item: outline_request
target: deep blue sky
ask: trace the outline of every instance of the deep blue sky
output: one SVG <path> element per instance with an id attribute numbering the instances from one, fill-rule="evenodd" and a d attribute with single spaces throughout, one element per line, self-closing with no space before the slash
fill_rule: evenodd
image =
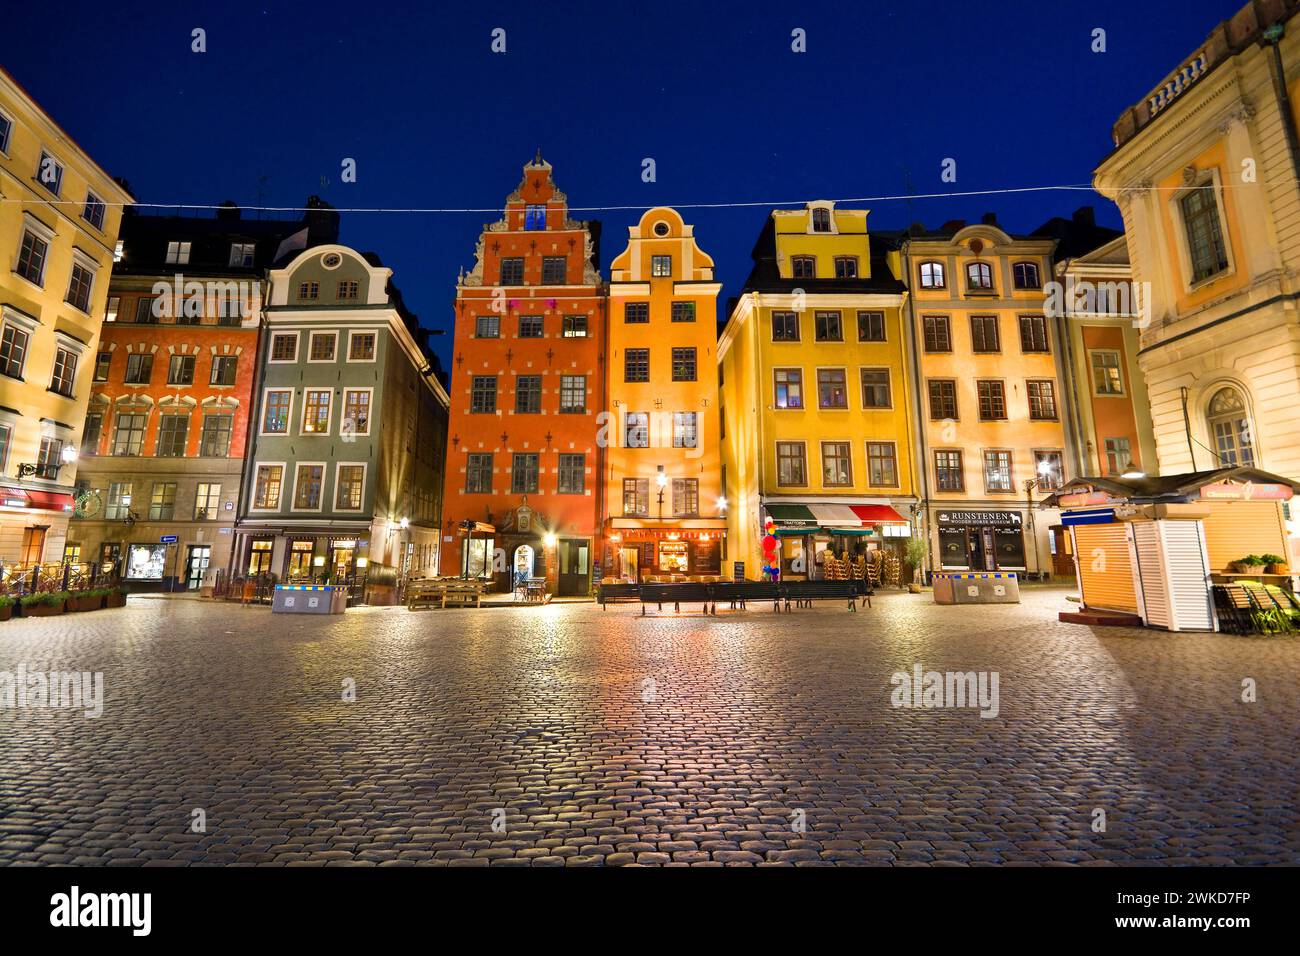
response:
<path id="1" fill-rule="evenodd" d="M 498 207 L 539 145 L 574 206 L 799 200 L 908 193 L 927 192 L 1089 182 L 1117 115 L 1171 71 L 1241 0 L 1047 0 L 1004 2 L 717 3 L 707 2 L 396 4 L 325 0 L 304 4 L 224 2 L 161 4 L 60 3 L 56 20 L 30 3 L 10 8 L 0 35 L 0 61 L 108 171 L 127 178 L 140 201 L 256 204 L 298 206 L 313 192 L 340 206 Z M 476 234 L 491 215 L 354 215 L 343 216 L 342 241 L 380 254 L 426 327 L 448 327 L 457 268 L 472 265 Z M 1030 231 L 1052 215 L 1068 215 L 1088 194 L 1040 194 L 870 204 L 875 229 L 968 218 L 993 210 L 1011 231 Z M 743 284 L 763 209 L 685 211 L 725 285 L 722 302 Z M 603 221 L 602 274 L 637 212 L 579 213 Z M 497 26 L 507 29 L 507 54 L 491 54 L 489 33 Z M 338 182 L 343 157 L 358 160 L 358 183 Z M 943 158 L 959 161 L 956 186 L 940 183 Z M 208 52 L 191 53 L 190 30 L 206 28 Z M 1094 27 L 1107 29 L 1107 53 L 1089 50 Z M 808 53 L 790 52 L 793 28 L 807 31 Z M 1095 196 L 1102 222 L 1119 225 L 1115 207 Z M 642 158 L 657 160 L 657 183 L 641 182 Z M 435 338 L 446 362 L 451 342 Z"/>

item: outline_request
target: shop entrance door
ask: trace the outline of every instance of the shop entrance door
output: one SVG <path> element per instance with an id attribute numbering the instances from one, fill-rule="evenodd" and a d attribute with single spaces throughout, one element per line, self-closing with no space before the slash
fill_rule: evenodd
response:
<path id="1" fill-rule="evenodd" d="M 636 547 L 622 547 L 620 551 L 620 574 L 623 581 L 627 583 L 639 583 L 639 563 L 640 549 Z"/>
<path id="2" fill-rule="evenodd" d="M 590 543 L 584 539 L 560 539 L 559 544 L 559 561 L 558 594 L 562 596 L 586 596 L 590 589 Z"/>
<path id="3" fill-rule="evenodd" d="M 191 545 L 188 549 L 188 553 L 186 565 L 186 589 L 191 590 L 196 590 L 200 588 L 205 573 L 209 566 L 211 548 L 207 545 Z"/>
<path id="4" fill-rule="evenodd" d="M 996 562 L 993 530 L 988 528 L 973 528 L 968 530 L 968 542 L 969 564 L 972 570 L 984 572 L 996 570 Z"/>

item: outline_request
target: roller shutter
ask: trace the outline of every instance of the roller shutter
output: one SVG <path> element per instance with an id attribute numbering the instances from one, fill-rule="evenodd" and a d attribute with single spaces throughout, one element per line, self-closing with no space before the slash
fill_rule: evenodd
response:
<path id="1" fill-rule="evenodd" d="M 1271 553 L 1285 557 L 1288 553 L 1287 541 L 1279 503 L 1264 501 L 1237 501 L 1214 504 L 1204 521 L 1206 543 L 1211 569 L 1216 572 L 1226 571 L 1229 563 L 1251 554 Z"/>
<path id="2" fill-rule="evenodd" d="M 1133 566 L 1128 537 L 1127 523 L 1117 522 L 1112 524 L 1075 526 L 1076 558 L 1084 605 L 1090 608 L 1140 613 L 1134 585 Z"/>

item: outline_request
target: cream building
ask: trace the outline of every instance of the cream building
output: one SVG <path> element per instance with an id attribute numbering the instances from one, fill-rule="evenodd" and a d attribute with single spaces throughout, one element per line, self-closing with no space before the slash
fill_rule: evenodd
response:
<path id="1" fill-rule="evenodd" d="M 6 263 L 0 271 L 0 561 L 5 567 L 63 560 L 68 523 L 74 508 L 76 463 L 122 210 L 133 198 L 91 159 L 6 72 L 0 69 L 0 247 Z"/>

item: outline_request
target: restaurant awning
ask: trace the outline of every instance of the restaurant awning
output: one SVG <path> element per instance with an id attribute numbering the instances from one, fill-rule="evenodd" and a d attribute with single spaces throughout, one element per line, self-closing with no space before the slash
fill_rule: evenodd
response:
<path id="1" fill-rule="evenodd" d="M 876 505 L 856 505 L 850 506 L 852 510 L 864 524 L 870 525 L 879 524 L 909 524 L 892 506 L 875 504 Z"/>
<path id="2" fill-rule="evenodd" d="M 892 506 L 885 504 L 851 504 L 812 502 L 807 504 L 797 503 L 769 503 L 765 505 L 768 516 L 777 526 L 777 534 L 801 533 L 814 529 L 823 529 L 836 533 L 848 533 L 869 534 L 874 526 L 886 524 L 908 524 L 907 519 L 903 518 Z"/>
<path id="3" fill-rule="evenodd" d="M 800 504 L 766 504 L 766 510 L 769 518 L 779 526 L 814 526 L 818 523 L 816 518 L 808 506 Z"/>
<path id="4" fill-rule="evenodd" d="M 812 504 L 810 508 L 819 525 L 826 527 L 843 527 L 856 528 L 862 525 L 861 520 L 854 512 L 850 506 L 838 504 Z"/>
<path id="5" fill-rule="evenodd" d="M 64 493 L 50 492 L 10 487 L 0 487 L 0 506 L 59 512 L 72 512 L 74 508 L 74 501 L 71 495 Z"/>

